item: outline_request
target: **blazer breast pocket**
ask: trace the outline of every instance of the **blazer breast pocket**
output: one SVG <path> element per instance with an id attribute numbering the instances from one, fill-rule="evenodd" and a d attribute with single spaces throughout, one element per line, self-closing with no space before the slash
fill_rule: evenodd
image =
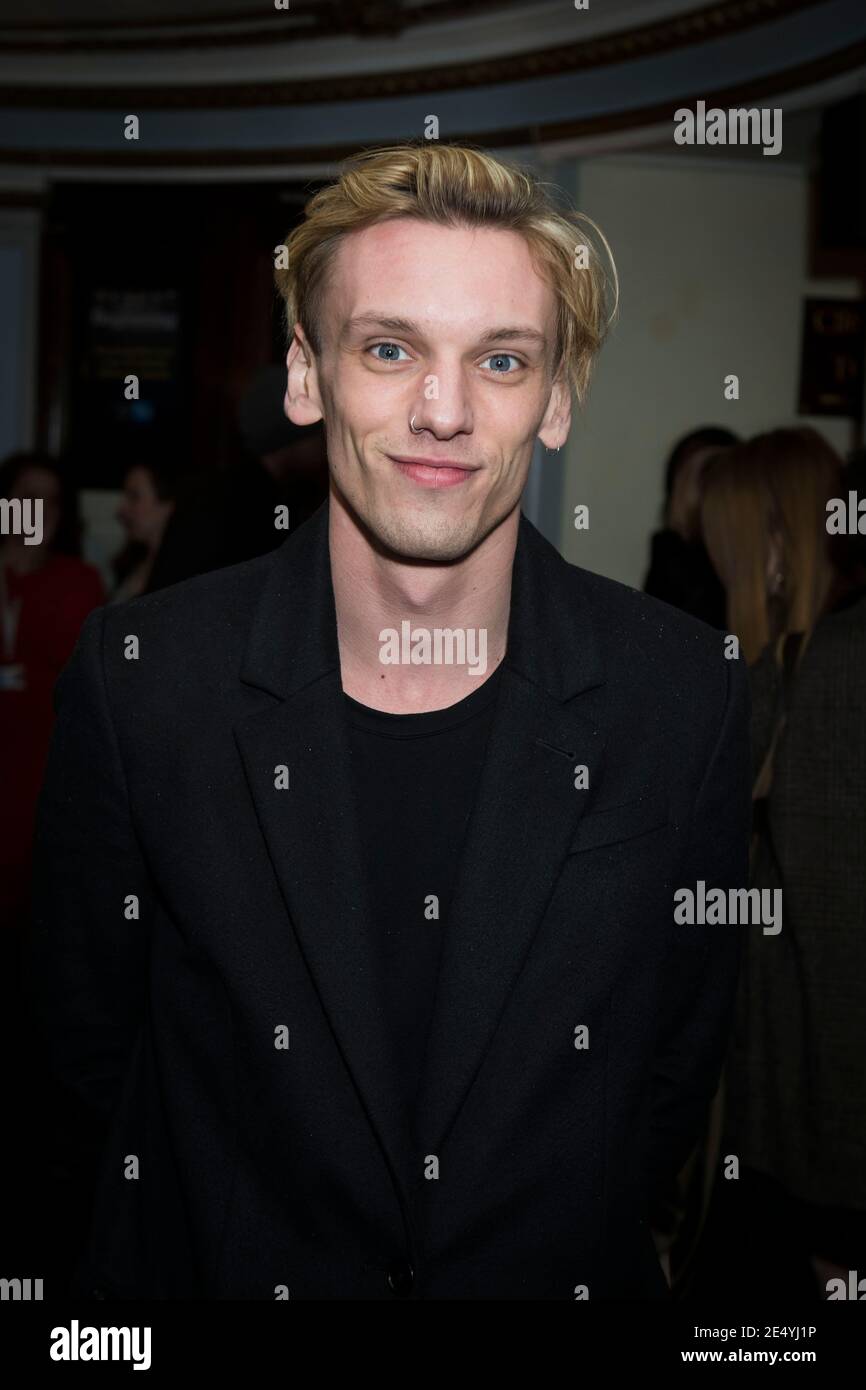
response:
<path id="1" fill-rule="evenodd" d="M 668 800 L 666 791 L 660 789 L 634 800 L 588 812 L 582 817 L 568 849 L 569 855 L 604 845 L 633 839 L 663 827 L 668 823 Z"/>

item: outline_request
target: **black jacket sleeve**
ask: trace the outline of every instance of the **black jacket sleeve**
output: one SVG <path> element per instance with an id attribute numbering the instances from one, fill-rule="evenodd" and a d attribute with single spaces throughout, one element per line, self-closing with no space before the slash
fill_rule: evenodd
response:
<path id="1" fill-rule="evenodd" d="M 95 1181 L 96 1167 L 133 1044 L 141 1025 L 145 999 L 150 889 L 131 820 L 124 772 L 106 691 L 102 651 L 106 609 L 100 607 L 86 619 L 72 657 L 54 687 L 56 721 L 37 813 L 32 882 L 32 936 L 28 960 L 30 1004 L 39 1032 L 44 1065 L 62 1101 L 54 1135 L 55 1169 L 69 1189 L 69 1200 L 89 1204 Z"/>
<path id="2" fill-rule="evenodd" d="M 733 1017 L 743 928 L 737 924 L 674 924 L 674 943 L 667 961 L 662 1011 L 652 1077 L 650 1181 L 656 1192 L 675 1176 L 698 1139 L 720 1078 Z M 748 851 L 751 817 L 750 749 L 749 727 L 750 699 L 745 661 L 726 659 L 727 695 L 720 728 L 693 805 L 691 827 L 681 883 L 674 887 L 695 889 L 699 878 L 710 888 L 748 888 Z"/>

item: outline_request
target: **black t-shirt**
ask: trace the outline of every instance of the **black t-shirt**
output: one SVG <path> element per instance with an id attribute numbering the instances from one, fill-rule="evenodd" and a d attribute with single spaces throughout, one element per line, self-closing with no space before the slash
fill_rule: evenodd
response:
<path id="1" fill-rule="evenodd" d="M 403 1088 L 406 1122 L 412 1127 L 432 1014 L 441 947 L 462 847 L 475 799 L 500 681 L 501 666 L 474 691 L 449 708 L 416 714 L 394 714 L 370 709 L 344 694 L 358 822 L 366 867 L 376 949 L 390 1029 Z M 429 899 L 438 898 L 438 918 L 432 914 Z"/>

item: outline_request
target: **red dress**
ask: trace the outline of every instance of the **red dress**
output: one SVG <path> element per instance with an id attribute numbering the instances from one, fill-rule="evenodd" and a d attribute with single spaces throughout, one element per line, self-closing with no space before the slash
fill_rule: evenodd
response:
<path id="1" fill-rule="evenodd" d="M 29 900 L 31 854 L 35 812 L 54 721 L 53 689 L 57 676 L 69 660 L 86 615 L 105 600 L 105 588 L 97 568 L 74 557 L 58 554 L 52 555 L 41 569 L 29 574 L 18 574 L 6 564 L 4 571 L 7 604 L 4 627 L 8 645 L 0 645 L 0 887 L 0 925 L 24 925 Z"/>

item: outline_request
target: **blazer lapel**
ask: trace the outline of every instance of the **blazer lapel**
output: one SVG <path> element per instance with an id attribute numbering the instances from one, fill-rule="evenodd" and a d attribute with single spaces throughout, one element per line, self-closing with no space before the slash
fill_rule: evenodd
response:
<path id="1" fill-rule="evenodd" d="M 256 614 L 241 672 L 241 681 L 269 694 L 264 707 L 240 719 L 234 729 L 255 808 L 298 943 L 368 1117 L 399 1187 L 406 1147 L 405 1119 L 401 1116 L 398 1082 L 373 950 L 375 924 L 367 897 L 367 879 L 354 810 L 328 544 L 328 502 L 275 553 Z M 281 765 L 288 771 L 289 789 L 276 789 L 275 778 Z"/>
<path id="2" fill-rule="evenodd" d="M 522 515 L 513 570 L 508 641 L 495 717 L 447 922 L 418 1114 L 427 1152 L 441 1146 L 479 1070 L 512 986 L 537 929 L 590 792 L 575 787 L 575 766 L 587 765 L 591 787 L 596 787 L 604 744 L 600 699 L 603 675 L 587 606 L 577 600 L 572 570 Z M 373 947 L 375 924 L 353 801 L 330 562 L 327 503 L 275 553 L 266 576 L 239 677 L 263 704 L 236 723 L 235 734 L 260 824 L 294 930 L 337 1041 L 400 1193 L 403 1173 L 420 1173 L 420 1156 L 412 1154 Z M 289 789 L 276 789 L 278 767 L 288 769 Z"/>
<path id="3" fill-rule="evenodd" d="M 577 766 L 588 767 L 590 789 L 598 786 L 605 740 L 602 703 L 604 678 L 588 608 L 578 597 L 572 570 L 522 515 L 513 571 L 509 633 L 501 686 L 474 809 L 461 859 L 445 934 L 417 1117 L 426 1152 L 439 1151 L 480 1068 L 515 979 L 529 950 L 591 792 L 575 786 Z"/>

